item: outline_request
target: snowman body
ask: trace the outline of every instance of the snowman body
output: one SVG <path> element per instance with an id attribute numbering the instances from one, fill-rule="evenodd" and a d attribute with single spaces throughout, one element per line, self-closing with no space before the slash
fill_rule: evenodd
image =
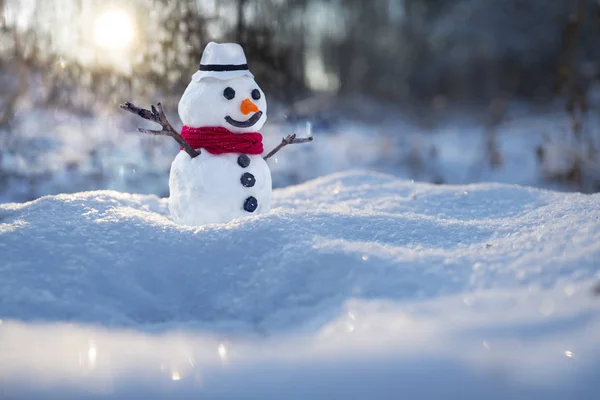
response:
<path id="1" fill-rule="evenodd" d="M 224 223 L 236 218 L 258 214 L 270 211 L 271 205 L 272 184 L 270 170 L 261 155 L 229 152 L 222 154 L 212 154 L 203 147 L 195 149 L 201 153 L 193 158 L 182 150 L 172 162 L 169 183 L 170 192 L 169 207 L 173 221 L 186 225 L 200 225 L 210 223 Z M 178 112 L 184 125 L 191 128 L 212 127 L 226 128 L 230 133 L 239 134 L 258 131 L 266 121 L 267 104 L 264 94 L 247 68 L 242 48 L 238 45 L 209 43 L 203 54 L 199 71 L 194 74 L 179 103 Z M 215 59 L 226 59 L 215 67 Z"/>
<path id="2" fill-rule="evenodd" d="M 186 152 L 182 151 L 178 154 L 172 163 L 169 182 L 170 192 L 169 207 L 173 220 L 178 223 L 188 225 L 200 225 L 208 223 L 224 223 L 232 219 L 271 211 L 271 201 L 272 185 L 270 171 L 266 163 L 260 155 L 231 154 L 213 155 L 201 148 L 201 154 L 193 159 Z"/>

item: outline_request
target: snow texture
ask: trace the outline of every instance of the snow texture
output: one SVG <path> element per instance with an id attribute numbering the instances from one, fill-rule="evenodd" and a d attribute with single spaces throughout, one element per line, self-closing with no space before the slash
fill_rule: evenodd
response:
<path id="1" fill-rule="evenodd" d="M 302 185 L 273 191 L 274 209 L 268 213 L 200 227 L 179 226 L 169 218 L 166 198 L 101 191 L 44 197 L 32 202 L 0 204 L 0 397 L 13 399 L 56 398 L 108 398 L 329 399 L 468 398 L 505 399 L 596 399 L 600 397 L 600 299 L 591 293 L 600 276 L 600 195 L 566 194 L 504 184 L 453 186 L 412 183 L 381 174 L 353 171 L 312 180 Z"/>
<path id="2" fill-rule="evenodd" d="M 181 224 L 192 225 L 198 225 L 227 222 L 232 219 L 270 211 L 271 206 L 272 188 L 271 176 L 269 168 L 261 156 L 248 156 L 250 163 L 245 169 L 238 164 L 239 154 L 233 154 L 213 155 L 204 150 L 200 155 L 192 159 L 188 154 L 182 151 L 177 155 L 171 166 L 169 185 L 170 192 L 169 207 L 173 220 Z M 245 202 L 252 197 L 257 201 L 256 209 L 250 212 L 244 209 Z M 241 184 L 245 177 L 250 176 L 254 178 L 252 186 Z"/>

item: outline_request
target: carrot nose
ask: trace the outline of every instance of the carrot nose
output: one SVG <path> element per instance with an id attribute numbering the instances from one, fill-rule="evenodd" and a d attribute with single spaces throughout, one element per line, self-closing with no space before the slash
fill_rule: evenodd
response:
<path id="1" fill-rule="evenodd" d="M 246 115 L 252 112 L 258 112 L 259 108 L 248 98 L 247 98 L 242 101 L 240 109 L 243 114 Z"/>

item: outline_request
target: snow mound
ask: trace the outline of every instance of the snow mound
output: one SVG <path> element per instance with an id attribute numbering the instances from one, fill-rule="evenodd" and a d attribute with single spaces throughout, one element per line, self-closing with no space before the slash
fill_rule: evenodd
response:
<path id="1" fill-rule="evenodd" d="M 50 392 L 61 398 L 198 398 L 199 394 L 211 398 L 398 398 L 399 393 L 417 397 L 530 398 L 597 398 L 600 392 L 597 374 L 600 363 L 600 298 L 592 296 L 591 286 L 600 278 L 600 195 L 565 194 L 501 184 L 439 186 L 401 181 L 382 174 L 355 171 L 333 175 L 274 192 L 274 209 L 269 213 L 202 227 L 179 226 L 169 219 L 166 198 L 101 191 L 44 197 L 29 203 L 0 204 L 0 377 L 9 398 L 47 398 Z"/>

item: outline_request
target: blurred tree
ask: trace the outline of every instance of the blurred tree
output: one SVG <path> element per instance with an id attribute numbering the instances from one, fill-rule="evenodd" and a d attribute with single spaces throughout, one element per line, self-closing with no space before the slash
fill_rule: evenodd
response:
<path id="1" fill-rule="evenodd" d="M 204 45 L 208 42 L 208 36 L 205 27 L 209 18 L 201 16 L 198 12 L 196 0 L 151 0 L 143 3 L 143 7 L 138 7 L 138 20 L 143 21 L 141 25 L 143 30 L 141 50 L 136 62 L 133 67 L 136 76 L 144 77 L 138 88 L 142 92 L 151 87 L 169 93 L 181 93 L 197 68 Z"/>
<path id="2" fill-rule="evenodd" d="M 337 75 L 340 84 L 339 88 L 340 94 L 345 95 L 352 93 L 363 93 L 386 97 L 396 97 L 406 93 L 406 71 L 404 57 L 411 53 L 412 48 L 407 47 L 400 33 L 402 20 L 390 20 L 389 15 L 389 1 L 366 2 L 358 0 L 347 0 L 343 4 L 337 1 L 329 1 L 330 6 L 338 9 L 336 14 L 340 16 L 344 31 L 343 35 L 334 35 L 323 39 L 321 52 L 326 68 Z M 395 0 L 389 0 L 398 3 L 402 2 Z"/>
<path id="3" fill-rule="evenodd" d="M 600 15 L 600 2 L 589 0 L 575 0 L 572 6 L 572 11 L 562 30 L 562 44 L 556 71 L 556 92 L 564 97 L 566 111 L 571 121 L 571 136 L 560 138 L 549 138 L 537 148 L 537 154 L 542 172 L 547 179 L 575 184 L 578 191 L 593 192 L 600 190 L 600 136 L 597 126 L 585 126 L 585 121 L 590 122 L 590 102 L 591 92 L 600 73 L 599 55 L 589 50 L 589 37 L 593 36 L 597 39 L 600 35 L 600 24 L 598 20 L 590 18 L 591 15 Z"/>
<path id="4" fill-rule="evenodd" d="M 308 0 L 264 0 L 249 2 L 245 0 L 231 0 L 230 6 L 235 7 L 237 20 L 234 26 L 224 33 L 221 40 L 237 42 L 243 46 L 251 69 L 257 80 L 271 96 L 288 103 L 297 100 L 306 94 L 304 62 L 306 29 L 307 22 L 305 18 Z"/>
<path id="5" fill-rule="evenodd" d="M 359 91 L 386 97 L 430 100 L 439 94 L 449 98 L 469 100 L 493 99 L 500 93 L 533 96 L 542 87 L 551 88 L 553 80 L 552 66 L 556 65 L 559 55 L 560 27 L 570 14 L 570 3 L 559 0 L 504 0 L 496 2 L 482 2 L 478 0 L 460 0 L 451 2 L 438 0 L 377 0 L 370 2 L 355 0 L 323 0 L 337 11 L 344 24 L 345 34 L 323 38 L 322 55 L 328 70 L 338 74 L 342 93 Z M 590 42 L 586 48 L 595 48 Z"/>
<path id="6" fill-rule="evenodd" d="M 6 27 L 6 14 L 4 0 L 0 0 L 0 29 L 4 30 Z"/>

